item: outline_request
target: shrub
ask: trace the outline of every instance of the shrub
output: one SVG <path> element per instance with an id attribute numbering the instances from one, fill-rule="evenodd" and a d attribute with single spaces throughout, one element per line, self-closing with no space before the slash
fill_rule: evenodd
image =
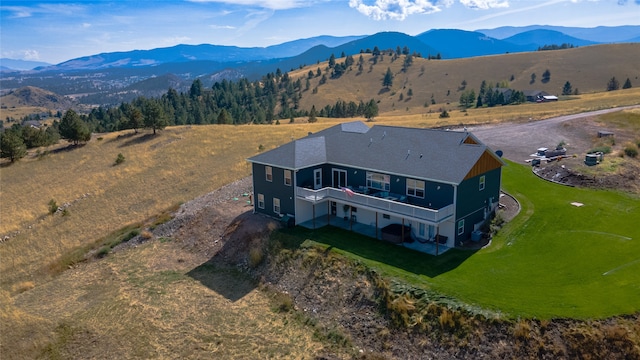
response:
<path id="1" fill-rule="evenodd" d="M 524 340 L 529 339 L 531 335 L 531 329 L 530 325 L 526 320 L 522 319 L 516 323 L 514 330 L 514 335 L 517 339 Z"/>
<path id="2" fill-rule="evenodd" d="M 62 216 L 65 217 L 70 215 L 70 213 L 68 209 L 66 208 L 64 208 L 61 213 Z"/>
<path id="3" fill-rule="evenodd" d="M 439 116 L 441 118 L 449 118 L 450 116 L 447 110 L 446 109 L 442 111 Z"/>
<path id="4" fill-rule="evenodd" d="M 274 309 L 278 312 L 283 312 L 285 313 L 291 311 L 294 307 L 293 300 L 289 294 L 280 292 L 275 292 L 274 295 L 274 299 L 276 303 L 276 308 Z"/>
<path id="5" fill-rule="evenodd" d="M 262 261 L 264 257 L 263 250 L 259 247 L 255 247 L 250 250 L 249 255 L 249 265 L 252 269 L 253 268 L 257 267 Z"/>
<path id="6" fill-rule="evenodd" d="M 58 208 L 58 206 L 55 200 L 53 199 L 51 199 L 48 203 L 48 208 L 49 214 L 53 215 L 54 214 L 57 212 Z"/>
<path id="7" fill-rule="evenodd" d="M 631 143 L 630 143 L 626 145 L 624 149 L 624 154 L 629 157 L 634 158 L 636 158 L 638 154 L 638 147 L 635 145 Z"/>
<path id="8" fill-rule="evenodd" d="M 114 165 L 118 165 L 124 162 L 125 161 L 125 157 L 121 154 L 123 153 L 119 153 L 116 158 L 115 161 Z"/>

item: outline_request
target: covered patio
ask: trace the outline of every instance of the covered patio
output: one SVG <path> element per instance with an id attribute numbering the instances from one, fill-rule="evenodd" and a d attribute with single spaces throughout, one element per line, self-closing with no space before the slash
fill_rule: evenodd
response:
<path id="1" fill-rule="evenodd" d="M 333 215 L 322 215 L 313 219 L 297 224 L 298 225 L 310 229 L 317 229 L 329 225 L 346 230 L 355 232 L 381 241 L 382 234 L 381 229 L 378 229 L 374 226 L 361 223 L 341 217 Z M 422 242 L 413 240 L 415 241 L 398 243 L 397 245 L 432 255 L 440 255 L 451 249 L 443 244 L 437 244 L 433 241 Z"/>

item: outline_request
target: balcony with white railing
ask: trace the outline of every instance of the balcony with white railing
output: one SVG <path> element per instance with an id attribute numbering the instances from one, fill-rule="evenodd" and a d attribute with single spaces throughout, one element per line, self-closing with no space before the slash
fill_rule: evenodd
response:
<path id="1" fill-rule="evenodd" d="M 297 198 L 316 204 L 322 202 L 329 201 L 336 201 L 357 207 L 370 208 L 370 209 L 394 215 L 428 221 L 436 223 L 441 221 L 453 215 L 453 204 L 444 207 L 439 209 L 432 209 L 413 205 L 398 201 L 394 196 L 389 196 L 384 198 L 353 192 L 347 192 L 340 189 L 330 187 L 314 190 L 300 187 L 296 187 L 296 194 Z"/>

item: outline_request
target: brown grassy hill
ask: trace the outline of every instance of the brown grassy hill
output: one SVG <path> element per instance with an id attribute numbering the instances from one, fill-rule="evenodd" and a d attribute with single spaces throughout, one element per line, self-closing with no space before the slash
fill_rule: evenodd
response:
<path id="1" fill-rule="evenodd" d="M 316 72 L 318 68 L 329 78 L 325 84 L 319 85 L 321 77 L 310 78 L 310 89 L 304 92 L 299 106 L 304 109 L 310 109 L 313 104 L 318 110 L 326 105 L 333 105 L 338 100 L 359 102 L 374 99 L 379 102 L 380 112 L 401 111 L 408 113 L 425 113 L 434 108 L 431 104 L 432 97 L 437 104 L 435 108 L 449 104 L 453 107 L 459 100 L 464 80 L 467 84 L 466 89 L 474 89 L 477 95 L 482 80 L 492 84 L 507 82 L 510 88 L 518 90 L 542 90 L 552 94 L 560 95 L 565 82 L 569 81 L 573 88 L 582 93 L 604 92 L 608 81 L 615 76 L 622 84 L 628 77 L 634 86 L 640 86 L 640 64 L 636 59 L 640 58 L 640 43 L 621 44 L 589 46 L 565 50 L 533 52 L 450 60 L 431 60 L 416 58 L 406 72 L 402 71 L 404 55 L 392 62 L 392 56 L 385 55 L 374 65 L 369 54 L 362 54 L 364 61 L 363 72 L 358 71 L 358 54 L 354 56 L 355 64 L 339 79 L 331 79 L 326 62 L 289 72 L 293 78 L 301 77 L 304 85 L 309 71 Z M 394 74 L 393 86 L 386 90 L 381 83 L 388 67 Z M 548 69 L 551 75 L 549 82 L 541 83 L 542 75 Z M 536 81 L 531 84 L 531 74 L 536 74 Z M 342 63 L 345 59 L 337 59 L 336 63 Z M 407 96 L 410 88 L 414 96 Z M 317 94 L 312 90 L 317 87 Z"/>
<path id="2" fill-rule="evenodd" d="M 27 86 L 12 91 L 0 98 L 1 106 L 9 108 L 23 106 L 40 107 L 50 109 L 65 110 L 71 107 L 75 104 L 71 99 L 37 87 Z"/>

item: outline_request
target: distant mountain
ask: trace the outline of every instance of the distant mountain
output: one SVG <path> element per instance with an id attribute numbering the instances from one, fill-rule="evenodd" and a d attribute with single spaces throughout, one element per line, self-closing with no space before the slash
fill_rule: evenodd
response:
<path id="1" fill-rule="evenodd" d="M 640 37 L 640 26 L 631 26 L 633 25 L 610 27 L 602 26 L 591 28 L 570 27 L 541 25 L 533 25 L 521 27 L 501 27 L 493 29 L 489 29 L 475 30 L 489 36 L 498 39 L 505 39 L 517 34 L 533 30 L 548 30 L 557 31 L 567 35 L 582 39 L 600 43 L 633 42 L 628 40 Z"/>
<path id="2" fill-rule="evenodd" d="M 346 54 L 358 54 L 361 50 L 365 51 L 368 49 L 372 50 L 376 46 L 381 50 L 391 49 L 395 50 L 399 46 L 400 48 L 407 47 L 411 53 L 415 52 L 420 53 L 423 57 L 427 57 L 429 55 L 436 55 L 439 51 L 433 47 L 426 44 L 415 37 L 399 32 L 381 32 L 342 45 L 332 49 L 336 56 L 338 56 L 343 52 Z"/>
<path id="3" fill-rule="evenodd" d="M 170 47 L 147 50 L 137 50 L 121 52 L 104 53 L 70 60 L 51 67 L 45 70 L 93 70 L 113 68 L 153 66 L 169 63 L 181 63 L 193 61 L 242 62 L 265 60 L 295 56 L 318 44 L 322 44 L 330 46 L 336 46 L 362 37 L 356 36 L 338 37 L 326 36 L 314 37 L 316 38 L 302 39 L 267 47 L 258 47 L 244 48 L 240 47 L 204 44 L 198 45 L 179 45 Z"/>
<path id="4" fill-rule="evenodd" d="M 480 32 L 474 32 L 452 29 L 439 29 L 425 32 L 415 36 L 418 39 L 436 49 L 440 49 L 442 57 L 446 59 L 473 57 L 478 56 L 502 54 L 512 52 L 529 51 L 533 49 L 524 46 L 492 38 Z"/>
<path id="5" fill-rule="evenodd" d="M 535 50 L 539 47 L 547 45 L 553 45 L 570 44 L 576 46 L 584 46 L 597 44 L 596 42 L 580 39 L 566 35 L 557 31 L 540 29 L 538 30 L 530 30 L 504 39 L 504 41 L 521 46 L 528 47 L 532 50 Z"/>
<path id="6" fill-rule="evenodd" d="M 50 66 L 51 64 L 45 62 L 33 61 L 21 60 L 17 60 L 6 58 L 0 58 L 0 69 L 5 70 L 31 70 L 38 67 Z"/>

